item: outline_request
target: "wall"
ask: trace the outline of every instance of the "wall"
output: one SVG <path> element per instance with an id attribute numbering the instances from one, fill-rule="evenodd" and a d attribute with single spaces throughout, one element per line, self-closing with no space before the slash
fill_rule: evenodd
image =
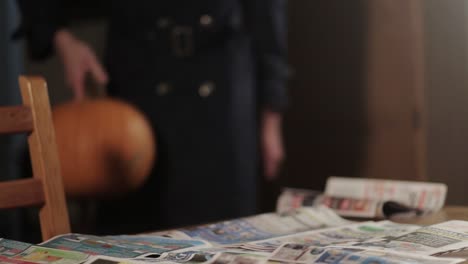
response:
<path id="1" fill-rule="evenodd" d="M 290 106 L 285 116 L 285 137 L 287 158 L 285 173 L 281 179 L 280 185 L 314 189 L 319 190 L 323 189 L 327 176 L 334 175 L 359 176 L 365 153 L 367 119 L 365 111 L 366 94 L 365 87 L 366 27 L 367 18 L 365 1 L 329 1 L 289 0 L 289 51 L 290 63 L 295 72 L 288 86 L 291 99 Z"/>
<path id="2" fill-rule="evenodd" d="M 434 181 L 439 181 L 447 183 L 449 188 L 448 203 L 468 205 L 468 197 L 465 192 L 468 185 L 468 68 L 468 40 L 468 2 L 463 0 L 451 0 L 447 1 L 433 0 L 426 0 L 425 20 L 426 36 L 426 99 L 428 107 L 428 170 L 429 178 Z"/>

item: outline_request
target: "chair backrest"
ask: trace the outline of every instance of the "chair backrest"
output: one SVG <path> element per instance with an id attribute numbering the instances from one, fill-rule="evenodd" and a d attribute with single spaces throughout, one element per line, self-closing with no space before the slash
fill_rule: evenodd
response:
<path id="1" fill-rule="evenodd" d="M 51 112 L 46 83 L 42 77 L 32 77 L 20 76 L 19 81 L 23 104 L 18 106 L 0 106 L 0 134 L 28 133 L 28 143 L 32 166 L 33 177 L 24 179 L 4 181 L 0 182 L 0 209 L 4 209 L 35 206 L 40 206 L 39 216 L 42 238 L 46 240 L 54 236 L 70 232 L 70 227 L 63 185 L 60 171 L 60 167 Z"/>

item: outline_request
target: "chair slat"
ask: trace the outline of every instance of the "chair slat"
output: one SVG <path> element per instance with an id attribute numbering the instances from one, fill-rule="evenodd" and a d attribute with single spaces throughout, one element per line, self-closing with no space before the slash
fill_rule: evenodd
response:
<path id="1" fill-rule="evenodd" d="M 61 174 L 61 170 L 56 143 L 49 98 L 47 92 L 47 86 L 45 80 L 40 77 L 31 77 L 21 76 L 19 79 L 21 93 L 24 105 L 31 107 L 33 113 L 34 123 L 33 131 L 28 135 L 28 141 L 33 173 L 33 178 L 40 180 L 43 184 L 45 196 L 45 204 L 41 208 L 39 214 L 42 237 L 46 240 L 54 236 L 70 232 L 70 227 L 65 195 Z"/>
<path id="2" fill-rule="evenodd" d="M 0 107 L 0 134 L 19 133 L 24 132 L 28 132 L 32 131 L 33 127 L 33 120 L 32 113 L 30 108 L 25 106 L 7 106 L 3 107 Z"/>
<path id="3" fill-rule="evenodd" d="M 0 183 L 0 209 L 8 209 L 20 207 L 42 206 L 45 202 L 43 188 L 41 180 L 32 178 L 27 179 L 18 180 L 10 181 L 4 181 Z"/>

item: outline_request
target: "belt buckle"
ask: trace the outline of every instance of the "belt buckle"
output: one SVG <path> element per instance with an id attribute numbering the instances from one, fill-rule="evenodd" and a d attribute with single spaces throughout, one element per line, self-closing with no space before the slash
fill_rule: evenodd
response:
<path id="1" fill-rule="evenodd" d="M 192 27 L 186 26 L 174 26 L 172 30 L 172 48 L 176 56 L 181 57 L 187 57 L 193 54 L 194 47 L 193 44 L 193 31 Z"/>

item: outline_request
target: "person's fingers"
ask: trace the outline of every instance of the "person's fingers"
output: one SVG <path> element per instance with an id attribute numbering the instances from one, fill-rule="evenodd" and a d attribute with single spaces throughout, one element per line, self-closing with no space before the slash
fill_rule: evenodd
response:
<path id="1" fill-rule="evenodd" d="M 269 180 L 274 180 L 276 177 L 275 171 L 276 171 L 274 162 L 271 160 L 267 158 L 266 157 L 264 164 L 264 173 L 266 180 L 271 181 Z"/>
<path id="2" fill-rule="evenodd" d="M 80 101 L 84 99 L 85 97 L 84 86 L 78 86 L 75 88 L 73 88 L 74 95 L 74 99 L 78 101 Z"/>
<path id="3" fill-rule="evenodd" d="M 71 33 L 66 30 L 60 30 L 55 33 L 54 44 L 65 68 L 65 77 L 68 85 L 72 90 L 76 100 L 81 100 L 85 98 L 86 94 L 86 78 L 87 74 L 91 74 L 91 75 L 98 85 L 106 85 L 108 78 L 106 73 L 98 61 L 92 49 L 89 48 L 87 44 L 74 37 Z"/>
<path id="4" fill-rule="evenodd" d="M 282 161 L 284 157 L 284 153 L 282 141 L 281 130 L 281 114 L 265 109 L 262 114 L 261 127 L 261 136 L 263 160 L 264 173 L 266 180 L 274 180 L 278 175 L 279 169 Z"/>
<path id="5" fill-rule="evenodd" d="M 266 179 L 269 180 L 273 180 L 277 178 L 279 171 L 279 169 L 283 159 L 281 153 L 264 153 L 264 174 Z"/>
<path id="6" fill-rule="evenodd" d="M 108 76 L 102 65 L 101 65 L 97 59 L 94 55 L 95 54 L 90 54 L 89 61 L 89 71 L 92 76 L 99 85 L 106 85 L 108 81 Z"/>
<path id="7" fill-rule="evenodd" d="M 282 145 L 277 139 L 273 138 L 266 138 L 263 144 L 263 167 L 265 178 L 269 181 L 274 180 L 278 177 L 280 169 L 284 159 L 284 151 Z"/>
<path id="8" fill-rule="evenodd" d="M 85 78 L 85 73 L 86 75 L 85 69 L 81 68 L 76 70 L 72 73 L 69 73 L 68 81 L 69 85 L 72 89 L 74 97 L 74 99 L 79 101 L 84 99 L 85 97 L 85 86 L 84 82 Z"/>

